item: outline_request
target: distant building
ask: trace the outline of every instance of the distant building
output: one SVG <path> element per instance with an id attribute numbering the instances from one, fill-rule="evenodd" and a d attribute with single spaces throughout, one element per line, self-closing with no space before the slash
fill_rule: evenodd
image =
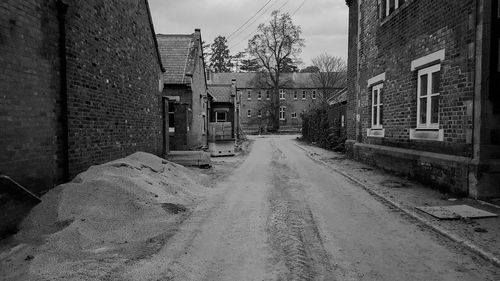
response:
<path id="1" fill-rule="evenodd" d="M 348 72 L 347 147 L 350 155 L 371 164 L 422 180 L 438 188 L 473 197 L 487 197 L 500 196 L 500 122 L 499 73 L 500 67 L 498 50 L 500 26 L 498 1 L 486 0 L 479 1 L 429 0 L 348 0 L 349 12 Z"/>
<path id="2" fill-rule="evenodd" d="M 208 135 L 209 139 L 209 150 L 212 156 L 218 156 L 235 155 L 235 143 L 239 136 L 240 129 L 239 122 L 239 110 L 240 102 L 236 90 L 236 82 L 234 79 L 231 84 L 212 84 L 208 86 L 209 96 L 210 100 L 209 129 Z"/>
<path id="3" fill-rule="evenodd" d="M 269 124 L 268 112 L 271 110 L 271 95 L 273 95 L 273 90 L 268 81 L 259 73 L 209 73 L 208 84 L 230 83 L 232 79 L 236 79 L 236 86 L 241 102 L 241 113 L 240 113 L 242 129 L 248 133 L 258 132 L 264 130 Z M 301 114 L 309 108 L 319 103 L 320 99 L 321 87 L 313 77 L 313 73 L 283 73 L 280 80 L 279 99 L 280 103 L 279 108 L 279 113 L 280 131 L 299 131 L 302 125 L 302 121 Z"/>
<path id="4" fill-rule="evenodd" d="M 207 92 L 207 86 L 205 78 L 205 67 L 203 59 L 203 52 L 201 44 L 201 33 L 199 29 L 195 29 L 195 32 L 191 34 L 158 34 L 157 38 L 162 59 L 165 68 L 163 94 L 169 99 L 169 116 L 170 150 L 189 150 L 203 147 L 207 145 L 207 105 L 208 101 Z"/>

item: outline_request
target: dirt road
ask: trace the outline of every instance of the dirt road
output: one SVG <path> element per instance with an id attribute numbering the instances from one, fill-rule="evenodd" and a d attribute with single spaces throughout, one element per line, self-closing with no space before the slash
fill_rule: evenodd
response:
<path id="1" fill-rule="evenodd" d="M 115 277 L 122 280 L 458 280 L 498 280 L 499 270 L 426 229 L 397 211 L 374 199 L 362 189 L 339 175 L 309 159 L 296 145 L 291 136 L 256 138 L 251 152 L 243 163 L 230 175 L 216 185 L 211 195 L 194 210 L 190 218 L 185 221 L 178 231 L 158 253 L 130 264 Z"/>

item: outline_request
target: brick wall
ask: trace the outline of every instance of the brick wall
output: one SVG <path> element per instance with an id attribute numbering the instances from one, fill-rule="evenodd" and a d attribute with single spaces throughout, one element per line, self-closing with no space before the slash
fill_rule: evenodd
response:
<path id="1" fill-rule="evenodd" d="M 357 70 L 358 32 L 358 0 L 351 0 L 349 8 L 349 19 L 348 42 L 348 57 L 347 80 L 347 89 L 348 101 L 346 109 L 346 118 L 347 138 L 350 140 L 356 140 L 356 108 Z"/>
<path id="2" fill-rule="evenodd" d="M 379 18 L 377 0 L 368 0 L 362 2 L 361 9 L 362 17 L 360 23 L 359 86 L 362 142 L 470 157 L 472 153 L 472 108 L 474 85 L 474 63 L 473 56 L 469 56 L 469 43 L 474 42 L 474 24 L 469 25 L 470 17 L 474 17 L 475 1 L 471 0 L 455 1 L 451 0 L 441 1 L 426 0 L 408 1 L 395 12 L 384 19 Z M 416 127 L 417 117 L 417 72 L 410 70 L 411 61 L 445 48 L 445 58 L 441 63 L 441 85 L 439 101 L 439 123 L 444 132 L 444 141 L 431 141 L 409 140 L 409 130 Z M 384 109 L 383 126 L 385 130 L 385 138 L 367 137 L 366 129 L 371 127 L 371 94 L 366 81 L 384 71 L 386 75 L 383 97 Z"/>
<path id="3" fill-rule="evenodd" d="M 125 156 L 136 151 L 143 151 L 159 155 L 162 151 L 162 134 L 161 95 L 159 91 L 159 81 L 161 74 L 155 43 L 149 19 L 145 0 L 109 1 L 96 0 L 82 1 L 67 1 L 69 6 L 66 18 L 68 74 L 69 150 L 70 175 L 74 175 L 92 165 Z"/>
<path id="4" fill-rule="evenodd" d="M 55 1 L 42 1 L 28 0 L 24 1 L 10 0 L 0 1 L 0 64 L 2 69 L 0 73 L 0 173 L 8 175 L 30 189 L 39 194 L 61 181 L 63 172 L 61 144 L 60 107 L 60 72 L 59 39 L 57 11 Z"/>
<path id="5" fill-rule="evenodd" d="M 191 148 L 207 145 L 207 123 L 208 118 L 207 109 L 207 87 L 205 79 L 205 71 L 203 61 L 200 53 L 198 53 L 195 57 L 194 73 L 193 74 L 191 83 L 192 97 L 192 103 L 191 107 L 192 111 L 192 120 L 188 134 L 188 147 Z M 196 32 L 195 35 L 195 44 L 198 44 L 197 52 L 201 51 L 201 36 Z"/>

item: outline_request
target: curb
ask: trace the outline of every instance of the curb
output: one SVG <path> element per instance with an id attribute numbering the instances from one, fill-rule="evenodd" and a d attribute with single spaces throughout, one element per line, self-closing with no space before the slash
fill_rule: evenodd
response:
<path id="1" fill-rule="evenodd" d="M 466 249 L 480 256 L 500 268 L 500 260 L 492 254 L 479 248 L 479 247 L 473 244 L 469 241 L 459 237 L 456 235 L 433 223 L 419 215 L 415 212 L 409 209 L 404 207 L 400 204 L 395 202 L 372 189 L 364 183 L 347 173 L 327 163 L 322 160 L 313 158 L 305 148 L 297 144 L 294 144 L 298 147 L 303 150 L 310 159 L 327 167 L 340 174 L 361 187 L 370 194 L 376 197 L 380 200 L 398 209 L 402 212 L 421 223 L 431 230 L 439 234 L 460 245 Z"/>

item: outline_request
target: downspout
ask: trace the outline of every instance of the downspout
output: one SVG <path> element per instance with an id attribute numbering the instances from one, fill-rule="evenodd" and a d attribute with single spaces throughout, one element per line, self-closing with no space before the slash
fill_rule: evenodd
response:
<path id="1" fill-rule="evenodd" d="M 69 179 L 69 148 L 68 125 L 68 116 L 67 71 L 66 48 L 66 24 L 65 17 L 67 12 L 68 6 L 62 0 L 58 0 L 56 3 L 58 13 L 59 29 L 59 54 L 61 63 L 60 88 L 61 109 L 62 147 L 63 170 L 63 174 L 62 181 L 67 182 Z"/>

